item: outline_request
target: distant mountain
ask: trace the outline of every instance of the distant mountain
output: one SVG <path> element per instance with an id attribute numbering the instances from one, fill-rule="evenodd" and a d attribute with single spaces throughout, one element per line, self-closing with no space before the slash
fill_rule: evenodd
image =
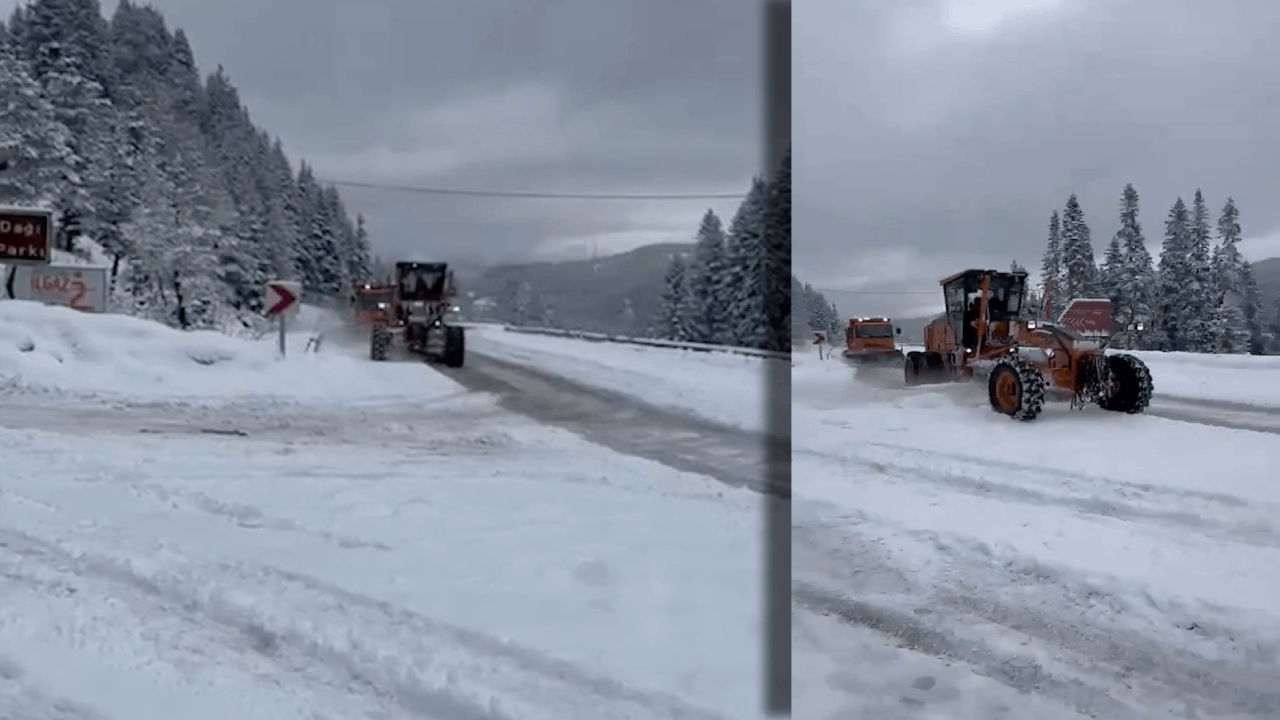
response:
<path id="1" fill-rule="evenodd" d="M 513 319 L 514 296 L 519 293 L 537 298 L 537 303 L 550 309 L 554 324 L 559 327 L 589 331 L 622 334 L 642 334 L 648 326 L 659 306 L 665 274 L 673 255 L 691 253 L 693 244 L 656 244 L 615 255 L 588 260 L 499 265 L 480 270 L 459 267 L 455 274 L 462 296 L 463 314 L 476 320 L 485 313 L 475 302 L 486 299 L 493 304 L 488 317 L 506 323 Z"/>

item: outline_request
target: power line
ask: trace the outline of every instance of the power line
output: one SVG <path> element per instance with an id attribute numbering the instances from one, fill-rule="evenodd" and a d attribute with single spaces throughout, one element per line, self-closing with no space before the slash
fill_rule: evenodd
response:
<path id="1" fill-rule="evenodd" d="M 938 295 L 939 293 L 935 291 L 882 291 L 860 290 L 842 290 L 823 288 L 814 288 L 823 293 L 836 293 L 855 294 L 878 295 Z"/>
<path id="2" fill-rule="evenodd" d="M 334 185 L 372 189 L 439 195 L 541 199 L 617 200 L 693 200 L 744 199 L 745 193 L 671 194 L 593 194 L 472 190 L 447 188 L 419 187 L 316 178 L 321 182 Z"/>

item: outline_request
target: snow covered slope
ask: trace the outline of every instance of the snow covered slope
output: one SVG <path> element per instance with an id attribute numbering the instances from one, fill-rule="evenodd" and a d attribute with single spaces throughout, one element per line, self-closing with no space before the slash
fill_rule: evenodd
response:
<path id="1" fill-rule="evenodd" d="M 1103 718 L 1271 718 L 1280 705 L 1280 483 L 1280 436 L 1052 405 L 1034 423 L 1016 423 L 989 410 L 983 387 L 964 384 L 902 389 L 900 369 L 858 370 L 804 353 L 793 371 L 793 568 L 796 603 L 796 715 L 820 718 L 841 710 L 851 717 L 1048 718 L 1075 711 Z M 1275 391 L 1266 369 L 1251 371 L 1259 395 Z M 1153 366 L 1158 388 L 1164 376 Z"/>
<path id="2" fill-rule="evenodd" d="M 255 344 L 202 333 L 183 334 L 131 318 L 92 316 L 20 302 L 0 302 L 0 631 L 0 718 L 255 720 L 394 718 L 568 720 L 761 718 L 760 508 L 758 495 L 608 450 L 508 413 L 420 363 L 370 363 L 335 346 L 277 361 L 272 339 Z"/>
<path id="3" fill-rule="evenodd" d="M 679 350 L 507 332 L 498 325 L 477 325 L 468 330 L 468 350 L 497 356 L 514 363 L 529 365 L 584 383 L 637 398 L 656 406 L 672 408 L 730 426 L 758 432 L 764 430 L 765 363 L 780 361 L 739 355 Z"/>

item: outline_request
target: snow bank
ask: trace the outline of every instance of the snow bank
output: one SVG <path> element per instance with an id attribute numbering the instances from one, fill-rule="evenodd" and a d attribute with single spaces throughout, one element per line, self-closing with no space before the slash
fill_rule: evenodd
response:
<path id="1" fill-rule="evenodd" d="M 278 338 L 273 334 L 259 341 L 243 340 L 208 331 L 183 332 L 158 323 L 121 315 L 88 315 L 69 309 L 22 301 L 0 301 L 0 386 L 9 392 L 21 392 L 128 397 L 205 399 L 260 398 L 339 401 L 388 397 L 403 400 L 433 397 L 458 390 L 456 384 L 419 364 L 372 364 L 352 353 L 328 352 L 308 353 L 305 348 L 318 329 L 332 326 L 338 320 L 321 309 L 303 307 L 294 323 L 299 328 L 287 337 L 287 358 L 278 358 Z"/>
<path id="2" fill-rule="evenodd" d="M 1280 356 L 1223 355 L 1175 352 L 1131 351 L 1112 348 L 1111 353 L 1130 353 L 1142 359 L 1152 372 L 1156 395 L 1176 399 L 1217 401 L 1257 406 L 1280 407 Z M 909 345 L 906 350 L 924 350 L 921 346 Z"/>
<path id="3" fill-rule="evenodd" d="M 1157 395 L 1178 398 L 1219 401 L 1259 406 L 1280 407 L 1280 356 L 1225 355 L 1149 352 L 1131 352 L 1142 359 L 1151 370 Z"/>
<path id="4" fill-rule="evenodd" d="M 533 366 L 590 385 L 634 397 L 653 405 L 673 408 L 731 426 L 759 432 L 765 428 L 765 369 L 767 363 L 780 361 L 740 355 L 659 348 L 510 332 L 504 331 L 501 326 L 473 326 L 468 331 L 469 349 L 516 363 Z"/>

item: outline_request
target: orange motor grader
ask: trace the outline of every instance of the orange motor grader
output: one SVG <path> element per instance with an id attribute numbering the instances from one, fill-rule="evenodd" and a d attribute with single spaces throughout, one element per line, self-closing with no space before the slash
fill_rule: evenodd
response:
<path id="1" fill-rule="evenodd" d="M 1096 404 L 1106 410 L 1136 414 L 1146 410 L 1154 390 L 1151 375 L 1144 362 L 1130 354 L 1105 354 L 1104 341 L 1088 339 L 1065 325 L 1031 320 L 1026 310 L 1026 273 L 969 269 L 941 280 L 946 311 L 925 328 L 925 350 L 907 353 L 904 377 L 908 385 L 944 382 L 986 376 L 992 409 L 1016 419 L 1031 420 L 1039 415 L 1047 396 L 1070 400 L 1074 409 Z"/>

